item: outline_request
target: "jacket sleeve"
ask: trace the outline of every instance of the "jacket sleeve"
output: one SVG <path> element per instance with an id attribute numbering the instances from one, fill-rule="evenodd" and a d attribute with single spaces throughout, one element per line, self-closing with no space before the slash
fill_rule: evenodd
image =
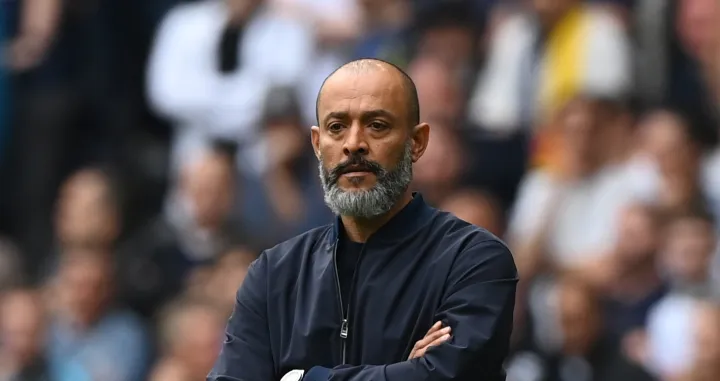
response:
<path id="1" fill-rule="evenodd" d="M 431 348 L 423 357 L 407 361 L 385 365 L 342 366 L 331 369 L 316 367 L 309 370 L 303 381 L 409 381 L 478 380 L 491 381 L 504 380 L 503 363 L 507 355 L 512 327 L 516 287 L 518 275 L 511 253 L 500 241 L 494 239 L 481 242 L 459 254 L 448 277 L 443 298 L 435 318 L 448 323 L 452 329 L 452 335 L 449 341 L 437 347 Z"/>
<path id="2" fill-rule="evenodd" d="M 220 354 L 213 368 L 208 376 L 206 381 L 270 381 L 275 379 L 274 368 L 270 343 L 267 309 L 267 257 L 263 254 L 250 265 L 245 279 L 237 294 L 236 303 L 226 328 L 225 337 Z"/>

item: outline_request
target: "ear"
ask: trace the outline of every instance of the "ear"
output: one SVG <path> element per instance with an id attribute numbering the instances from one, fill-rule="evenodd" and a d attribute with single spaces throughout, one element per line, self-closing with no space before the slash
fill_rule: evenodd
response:
<path id="1" fill-rule="evenodd" d="M 412 157 L 413 163 L 417 162 L 423 155 L 426 149 L 429 142 L 430 132 L 430 126 L 426 123 L 421 123 L 413 128 L 411 137 L 412 141 Z"/>
<path id="2" fill-rule="evenodd" d="M 311 129 L 311 142 L 315 155 L 319 160 L 320 156 L 319 142 L 320 138 L 320 131 L 318 126 L 312 126 Z"/>

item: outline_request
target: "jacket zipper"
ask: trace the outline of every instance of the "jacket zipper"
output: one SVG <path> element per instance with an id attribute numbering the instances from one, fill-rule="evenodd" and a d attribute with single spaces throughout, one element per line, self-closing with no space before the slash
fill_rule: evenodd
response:
<path id="1" fill-rule="evenodd" d="M 359 265 L 365 249 L 365 245 L 364 244 L 358 256 L 352 278 L 348 295 L 349 296 L 348 307 L 347 311 L 345 311 L 342 297 L 342 293 L 338 269 L 337 266 L 337 248 L 339 240 L 336 240 L 333 256 L 335 270 L 338 299 L 341 315 L 342 317 L 340 335 L 342 343 L 342 365 L 346 365 L 347 355 L 347 343 L 349 335 L 350 322 L 349 320 L 357 274 Z"/>
<path id="2" fill-rule="evenodd" d="M 342 298 L 342 293 L 337 262 L 337 251 L 339 239 L 335 243 L 333 253 L 333 258 L 336 282 L 337 294 L 337 299 L 341 315 L 341 326 L 340 335 L 342 344 L 341 351 L 342 365 L 346 364 L 347 339 L 349 331 L 348 326 L 348 321 L 344 309 L 344 304 Z"/>

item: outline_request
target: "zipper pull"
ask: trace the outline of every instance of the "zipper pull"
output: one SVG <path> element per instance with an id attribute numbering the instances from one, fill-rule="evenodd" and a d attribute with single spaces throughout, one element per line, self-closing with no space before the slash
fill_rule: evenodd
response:
<path id="1" fill-rule="evenodd" d="M 348 319 L 343 319 L 342 322 L 341 326 L 340 337 L 344 339 L 347 339 L 348 335 L 349 327 L 348 323 Z"/>

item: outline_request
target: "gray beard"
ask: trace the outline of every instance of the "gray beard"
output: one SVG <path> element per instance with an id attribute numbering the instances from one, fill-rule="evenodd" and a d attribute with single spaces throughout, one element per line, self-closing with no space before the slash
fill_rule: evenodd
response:
<path id="1" fill-rule="evenodd" d="M 376 174 L 377 182 L 372 188 L 365 190 L 355 190 L 347 191 L 340 188 L 337 183 L 338 177 L 324 167 L 322 157 L 319 161 L 319 171 L 321 183 L 324 191 L 324 201 L 335 215 L 366 219 L 377 217 L 388 213 L 408 188 L 412 180 L 412 149 L 411 142 L 407 142 L 402 157 L 395 168 L 391 170 L 382 169 Z"/>

